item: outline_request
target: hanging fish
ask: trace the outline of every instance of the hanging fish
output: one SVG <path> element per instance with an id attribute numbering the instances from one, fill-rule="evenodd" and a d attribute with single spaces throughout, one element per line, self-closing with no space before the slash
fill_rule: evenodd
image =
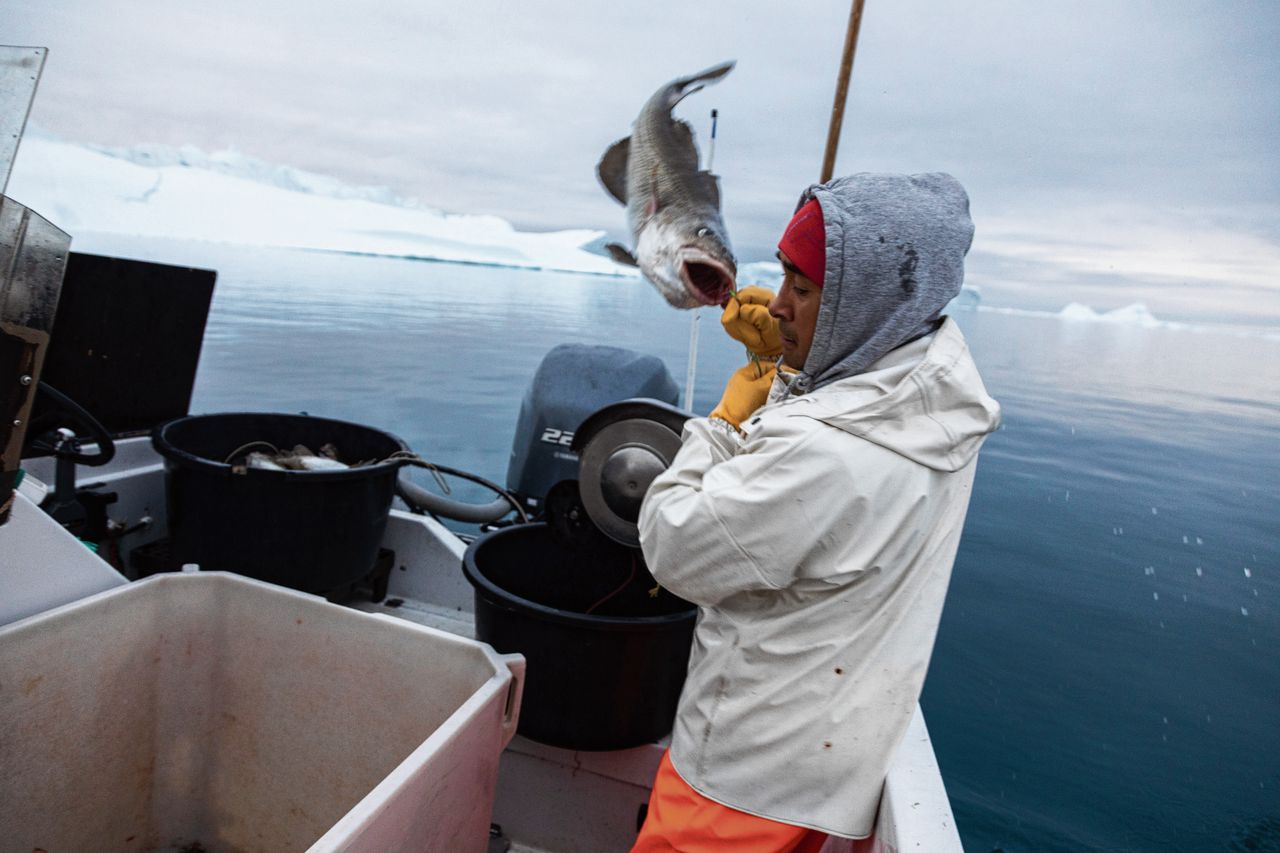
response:
<path id="1" fill-rule="evenodd" d="M 692 129 L 686 122 L 672 117 L 671 111 L 683 98 L 724 77 L 736 64 L 731 61 L 674 81 L 659 89 L 644 105 L 634 123 L 632 135 L 611 145 L 596 168 L 603 187 L 624 206 L 635 241 L 634 253 L 616 242 L 605 246 L 615 261 L 637 267 L 672 306 L 682 309 L 724 304 L 735 287 L 736 263 L 721 216 L 718 178 L 712 172 L 699 170 L 699 156 Z"/>

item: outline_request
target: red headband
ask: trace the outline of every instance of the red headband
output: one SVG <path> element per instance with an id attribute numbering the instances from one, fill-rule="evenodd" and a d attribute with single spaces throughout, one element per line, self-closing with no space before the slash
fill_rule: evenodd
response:
<path id="1" fill-rule="evenodd" d="M 825 231 L 821 208 L 816 198 L 812 199 L 797 211 L 788 224 L 777 246 L 802 273 L 819 287 L 823 287 L 825 268 Z"/>

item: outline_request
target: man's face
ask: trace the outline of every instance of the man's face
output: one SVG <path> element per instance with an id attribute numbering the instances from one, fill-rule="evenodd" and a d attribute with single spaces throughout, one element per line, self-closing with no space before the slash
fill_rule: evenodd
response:
<path id="1" fill-rule="evenodd" d="M 782 340 L 784 364 L 797 370 L 802 370 L 811 348 L 822 296 L 822 289 L 799 271 L 783 252 L 779 251 L 777 256 L 785 271 L 782 287 L 769 305 L 770 314 L 778 320 Z"/>

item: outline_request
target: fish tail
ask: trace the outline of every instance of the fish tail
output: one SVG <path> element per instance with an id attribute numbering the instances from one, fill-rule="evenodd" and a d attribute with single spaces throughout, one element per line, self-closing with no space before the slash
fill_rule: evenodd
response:
<path id="1" fill-rule="evenodd" d="M 736 60 L 731 60 L 711 67 L 697 73 L 676 79 L 667 87 L 667 98 L 669 107 L 673 107 L 686 97 L 698 91 L 707 85 L 717 82 L 731 71 L 736 66 Z"/>

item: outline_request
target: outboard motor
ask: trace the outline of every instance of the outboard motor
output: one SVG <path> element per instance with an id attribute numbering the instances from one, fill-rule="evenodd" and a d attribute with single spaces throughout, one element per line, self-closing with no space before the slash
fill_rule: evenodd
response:
<path id="1" fill-rule="evenodd" d="M 552 488 L 563 481 L 579 478 L 579 456 L 573 447 L 576 430 L 589 416 L 609 404 L 632 398 L 647 398 L 676 406 L 679 392 L 674 380 L 661 359 L 622 348 L 564 343 L 552 349 L 541 362 L 522 401 L 507 476 L 507 487 L 533 512 L 541 511 Z"/>
<path id="2" fill-rule="evenodd" d="M 522 653 L 529 664 L 518 731 L 532 740 L 572 750 L 616 750 L 655 742 L 670 732 L 688 661 L 698 608 L 661 587 L 647 569 L 640 546 L 638 518 L 646 490 L 680 452 L 682 427 L 690 414 L 675 407 L 676 387 L 660 360 L 609 347 L 558 347 L 545 358 L 524 401 L 509 474 L 509 487 L 541 511 L 542 520 L 490 529 L 470 543 L 463 557 L 463 573 L 475 589 L 475 636 L 500 651 Z"/>

